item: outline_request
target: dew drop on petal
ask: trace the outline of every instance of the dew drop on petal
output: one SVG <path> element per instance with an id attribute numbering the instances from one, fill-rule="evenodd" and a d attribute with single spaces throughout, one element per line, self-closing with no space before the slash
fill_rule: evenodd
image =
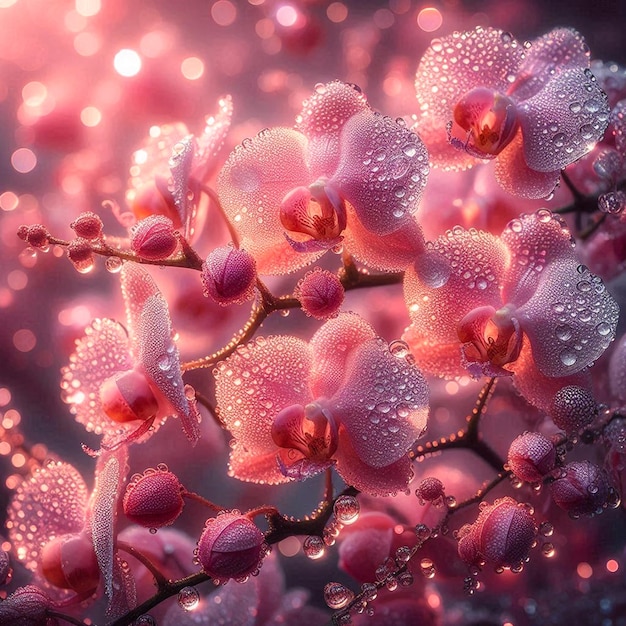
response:
<path id="1" fill-rule="evenodd" d="M 179 606 L 186 611 L 191 611 L 195 609 L 199 604 L 200 598 L 199 594 L 196 588 L 191 586 L 187 586 L 180 590 L 177 599 Z"/>
<path id="2" fill-rule="evenodd" d="M 332 609 L 340 609 L 346 606 L 354 597 L 354 593 L 343 585 L 335 582 L 330 582 L 324 588 L 324 598 L 327 605 Z"/>

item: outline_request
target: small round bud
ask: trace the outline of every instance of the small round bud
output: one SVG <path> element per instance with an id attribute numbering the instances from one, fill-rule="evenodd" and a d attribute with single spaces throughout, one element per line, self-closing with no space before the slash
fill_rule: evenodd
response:
<path id="1" fill-rule="evenodd" d="M 70 225 L 78 237 L 81 237 L 87 240 L 94 240 L 102 237 L 103 223 L 99 216 L 92 212 L 83 212 Z"/>
<path id="2" fill-rule="evenodd" d="M 92 250 L 90 242 L 82 238 L 77 238 L 69 244 L 67 251 L 68 257 L 78 272 L 85 273 L 90 272 L 94 265 L 94 254 Z"/>
<path id="3" fill-rule="evenodd" d="M 232 512 L 226 512 L 208 520 L 198 542 L 197 557 L 205 573 L 212 577 L 221 581 L 230 578 L 241 579 L 257 571 L 266 552 L 266 547 L 264 535 L 252 521 L 243 515 Z"/>
<path id="4" fill-rule="evenodd" d="M 302 309 L 307 315 L 322 320 L 328 319 L 336 316 L 343 302 L 345 295 L 345 291 L 338 277 L 329 271 L 317 267 L 312 271 L 307 273 L 297 284 L 294 294 L 300 301 Z"/>
<path id="5" fill-rule="evenodd" d="M 598 466 L 588 461 L 570 462 L 564 468 L 564 476 L 554 481 L 551 486 L 552 497 L 556 504 L 571 515 L 575 517 L 582 515 L 591 515 L 601 511 L 607 504 L 611 486 L 607 474 Z"/>
<path id="6" fill-rule="evenodd" d="M 207 257 L 202 266 L 201 279 L 203 285 L 204 295 L 212 299 L 219 304 L 223 306 L 235 303 L 240 304 L 249 300 L 253 297 L 256 279 L 256 264 L 253 257 L 246 251 L 229 246 L 215 248 Z"/>
<path id="7" fill-rule="evenodd" d="M 21 240 L 26 241 L 28 236 L 29 226 L 25 225 L 20 225 L 17 231 L 17 235 Z"/>
<path id="8" fill-rule="evenodd" d="M 139 256 L 148 260 L 162 260 L 171 256 L 176 250 L 178 246 L 178 240 L 173 223 L 170 219 L 161 215 L 153 215 L 139 221 L 132 227 L 130 232 L 131 238 L 131 249 Z"/>
<path id="9" fill-rule="evenodd" d="M 155 416 L 159 408 L 157 399 L 145 375 L 136 369 L 118 373 L 104 381 L 100 388 L 100 400 L 104 411 L 114 422 L 123 423 L 135 420 L 145 420 Z"/>
<path id="10" fill-rule="evenodd" d="M 28 585 L 23 587 L 18 588 L 4 600 L 0 602 L 0 624 L 4 625 L 19 626 L 48 626 L 52 624 L 59 623 L 47 616 L 47 610 L 53 606 L 51 599 L 41 590 L 37 587 L 33 585 Z"/>
<path id="11" fill-rule="evenodd" d="M 553 443 L 547 437 L 535 432 L 525 432 L 512 441 L 509 449 L 507 462 L 512 471 L 520 480 L 531 483 L 540 482 L 544 476 L 554 469 L 556 461 L 556 449 Z"/>
<path id="12" fill-rule="evenodd" d="M 423 502 L 435 502 L 443 499 L 445 492 L 443 483 L 437 477 L 425 477 L 419 484 L 415 493 L 419 500 Z"/>
<path id="13" fill-rule="evenodd" d="M 601 212 L 615 215 L 623 213 L 623 212 L 626 207 L 626 193 L 620 190 L 616 191 L 613 191 L 602 194 L 598 197 L 598 207 Z"/>
<path id="14" fill-rule="evenodd" d="M 481 558 L 494 564 L 496 568 L 514 568 L 525 560 L 535 540 L 537 529 L 533 518 L 527 507 L 517 502 L 513 498 L 505 497 L 496 501 L 491 505 L 484 506 L 475 522 L 462 535 L 459 545 L 459 555 L 469 564 L 475 564 L 477 560 Z"/>
<path id="15" fill-rule="evenodd" d="M 45 226 L 39 224 L 29 226 L 26 236 L 27 241 L 33 248 L 43 248 L 49 245 L 49 240 L 50 234 Z"/>
<path id="16" fill-rule="evenodd" d="M 594 420 L 597 415 L 597 404 L 591 392 L 585 388 L 574 385 L 570 385 L 562 388 L 554 395 L 549 414 L 556 426 L 567 432 L 572 432 L 577 431 L 587 426 Z"/>
<path id="17" fill-rule="evenodd" d="M 184 506 L 182 495 L 183 487 L 175 474 L 163 467 L 159 467 L 155 470 L 150 468 L 144 471 L 143 475 L 136 475 L 127 486 L 123 500 L 124 513 L 132 522 L 148 528 L 157 528 L 170 525 L 176 520 L 181 513 Z"/>
<path id="18" fill-rule="evenodd" d="M 85 533 L 64 535 L 54 538 L 43 547 L 41 554 L 41 568 L 44 578 L 54 586 L 64 589 L 70 589 L 81 595 L 91 595 L 97 588 L 100 578 L 100 571 L 91 539 Z"/>

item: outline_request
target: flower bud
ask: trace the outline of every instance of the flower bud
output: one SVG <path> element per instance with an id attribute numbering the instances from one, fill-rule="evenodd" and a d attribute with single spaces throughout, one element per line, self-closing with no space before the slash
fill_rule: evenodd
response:
<path id="1" fill-rule="evenodd" d="M 246 251 L 229 246 L 215 248 L 208 256 L 202 266 L 201 279 L 205 295 L 223 306 L 235 303 L 240 304 L 253 298 L 256 278 L 256 264 L 253 257 Z"/>
<path id="2" fill-rule="evenodd" d="M 484 506 L 477 519 L 465 533 L 459 546 L 459 555 L 467 562 L 473 555 L 475 560 L 478 556 L 485 560 L 494 564 L 496 568 L 512 568 L 518 566 L 526 559 L 535 539 L 537 532 L 537 528 L 532 516 L 527 508 L 510 497 L 505 497 L 496 501 L 491 505 Z"/>
<path id="3" fill-rule="evenodd" d="M 68 245 L 67 252 L 68 256 L 77 271 L 81 273 L 87 273 L 93 269 L 94 263 L 94 254 L 90 242 L 82 238 L 77 238 Z"/>
<path id="4" fill-rule="evenodd" d="M 124 372 L 118 373 L 104 381 L 100 388 L 100 399 L 104 412 L 115 422 L 123 423 L 135 420 L 145 420 L 155 416 L 158 410 L 158 402 L 146 377 L 141 371 L 134 369 Z"/>
<path id="5" fill-rule="evenodd" d="M 525 432 L 512 441 L 509 449 L 507 462 L 511 470 L 520 480 L 531 483 L 540 482 L 544 476 L 554 469 L 556 461 L 556 449 L 553 443 L 545 436 L 535 432 Z"/>
<path id="6" fill-rule="evenodd" d="M 48 246 L 50 234 L 45 226 L 40 224 L 36 224 L 29 227 L 25 237 L 27 241 L 33 248 L 43 248 Z"/>
<path id="7" fill-rule="evenodd" d="M 552 498 L 558 506 L 574 517 L 582 515 L 591 515 L 602 511 L 607 502 L 610 492 L 610 485 L 608 476 L 600 467 L 588 461 L 580 461 L 567 464 L 564 468 L 564 475 L 553 482 L 551 486 Z"/>
<path id="8" fill-rule="evenodd" d="M 204 530 L 198 542 L 197 557 L 205 573 L 212 577 L 221 581 L 230 578 L 241 579 L 258 571 L 267 548 L 263 534 L 251 520 L 241 514 L 233 512 L 226 512 L 207 520 Z"/>
<path id="9" fill-rule="evenodd" d="M 43 547 L 41 554 L 41 568 L 43 576 L 50 584 L 63 589 L 70 589 L 81 595 L 90 596 L 97 588 L 100 578 L 100 571 L 91 539 L 85 533 L 64 535 L 54 538 Z"/>
<path id="10" fill-rule="evenodd" d="M 416 490 L 416 495 L 422 502 L 435 502 L 443 499 L 445 492 L 443 483 L 437 477 L 426 477 L 421 481 Z"/>
<path id="11" fill-rule="evenodd" d="M 47 616 L 47 609 L 52 608 L 53 604 L 51 600 L 44 592 L 34 585 L 28 585 L 23 587 L 19 587 L 3 601 L 0 601 L 0 624 L 4 626 L 51 626 L 59 623 Z"/>
<path id="12" fill-rule="evenodd" d="M 17 234 L 17 235 L 22 241 L 27 241 L 29 229 L 29 226 L 23 224 L 18 227 Z"/>
<path id="13" fill-rule="evenodd" d="M 78 237 L 81 237 L 87 240 L 94 240 L 101 237 L 103 229 L 103 223 L 99 216 L 92 212 L 83 212 L 70 225 Z"/>
<path id="14" fill-rule="evenodd" d="M 316 267 L 312 272 L 308 272 L 296 287 L 294 294 L 300 301 L 302 309 L 308 316 L 323 320 L 336 316 L 344 300 L 345 292 L 342 284 L 336 275 L 326 270 Z"/>
<path id="15" fill-rule="evenodd" d="M 550 416 L 555 424 L 560 428 L 567 432 L 577 431 L 587 426 L 593 421 L 597 414 L 597 404 L 591 392 L 584 388 L 573 385 L 562 387 L 555 395 L 550 408 Z"/>
<path id="16" fill-rule="evenodd" d="M 131 228 L 131 248 L 137 255 L 145 259 L 158 261 L 170 257 L 176 250 L 178 246 L 178 241 L 173 223 L 170 219 L 161 215 L 153 215 L 139 221 Z"/>
<path id="17" fill-rule="evenodd" d="M 164 466 L 156 469 L 146 469 L 143 474 L 135 476 L 126 489 L 123 501 L 124 514 L 133 522 L 148 528 L 157 528 L 170 525 L 176 520 L 181 513 L 184 506 L 182 495 L 183 488 L 176 475 L 169 471 Z"/>

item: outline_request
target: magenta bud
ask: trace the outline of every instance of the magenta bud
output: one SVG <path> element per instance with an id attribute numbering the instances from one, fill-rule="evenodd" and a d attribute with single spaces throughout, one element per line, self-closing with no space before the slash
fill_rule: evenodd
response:
<path id="1" fill-rule="evenodd" d="M 481 560 L 478 549 L 475 530 L 473 525 L 466 524 L 459 529 L 458 538 L 459 536 L 458 551 L 459 556 L 466 564 L 471 565 L 475 564 Z"/>
<path id="2" fill-rule="evenodd" d="M 176 250 L 178 246 L 178 240 L 173 223 L 169 218 L 161 215 L 152 215 L 137 222 L 131 229 L 131 248 L 137 255 L 145 259 L 157 261 L 165 259 L 171 256 Z"/>
<path id="3" fill-rule="evenodd" d="M 233 512 L 226 512 L 207 520 L 204 530 L 198 542 L 197 557 L 199 562 L 206 574 L 217 580 L 221 581 L 232 578 L 237 579 L 242 579 L 258 571 L 267 548 L 263 534 L 251 520 L 243 515 Z"/>
<path id="4" fill-rule="evenodd" d="M 89 272 L 94 267 L 94 254 L 90 242 L 82 238 L 78 238 L 68 244 L 67 253 L 69 258 L 78 272 L 83 273 Z"/>
<path id="5" fill-rule="evenodd" d="M 562 388 L 554 396 L 549 413 L 554 423 L 560 428 L 567 432 L 577 431 L 587 426 L 593 421 L 597 414 L 597 404 L 591 392 L 582 387 L 571 385 Z"/>
<path id="6" fill-rule="evenodd" d="M 215 248 L 207 257 L 202 266 L 201 279 L 203 285 L 204 295 L 212 299 L 219 304 L 223 306 L 236 303 L 241 304 L 253 298 L 256 279 L 256 264 L 254 259 L 247 251 L 229 246 Z"/>
<path id="7" fill-rule="evenodd" d="M 33 585 L 28 585 L 23 587 L 19 587 L 3 601 L 0 601 L 0 624 L 4 625 L 21 626 L 46 626 L 59 623 L 46 615 L 47 610 L 53 608 L 53 604 L 50 598 L 41 590 Z"/>
<path id="8" fill-rule="evenodd" d="M 475 541 L 475 551 L 480 558 L 492 563 L 496 568 L 514 568 L 524 562 L 535 540 L 537 529 L 533 518 L 527 507 L 509 497 L 505 497 L 496 501 L 491 505 L 484 506 L 469 532 L 474 536 L 463 544 L 463 555 L 459 544 L 459 553 L 462 558 L 470 556 L 474 550 L 471 541 Z"/>
<path id="9" fill-rule="evenodd" d="M 29 227 L 26 234 L 26 240 L 33 248 L 41 248 L 46 247 L 49 243 L 50 234 L 45 226 L 40 224 L 36 224 Z"/>
<path id="10" fill-rule="evenodd" d="M 598 466 L 588 461 L 569 462 L 563 469 L 564 475 L 553 482 L 551 486 L 552 498 L 558 506 L 574 517 L 582 515 L 590 515 L 601 512 L 607 504 L 611 487 L 607 474 Z"/>
<path id="11" fill-rule="evenodd" d="M 20 225 L 17 231 L 17 235 L 21 240 L 26 241 L 27 241 L 29 229 L 29 226 L 25 225 Z"/>
<path id="12" fill-rule="evenodd" d="M 75 232 L 77 236 L 89 240 L 94 240 L 101 237 L 103 229 L 103 223 L 99 216 L 92 212 L 83 212 L 69 225 Z"/>
<path id="13" fill-rule="evenodd" d="M 317 267 L 312 271 L 307 273 L 296 287 L 294 294 L 300 301 L 302 309 L 308 316 L 323 320 L 336 316 L 344 300 L 345 292 L 342 284 L 336 275 L 326 270 Z"/>
<path id="14" fill-rule="evenodd" d="M 536 432 L 526 432 L 517 437 L 510 445 L 507 461 L 510 469 L 520 480 L 531 483 L 536 483 L 541 481 L 543 477 L 554 469 L 556 461 L 556 448 L 550 439 Z"/>
<path id="15" fill-rule="evenodd" d="M 418 498 L 419 499 L 424 502 L 434 502 L 443 498 L 445 494 L 444 485 L 440 480 L 434 477 L 425 477 L 419 484 L 415 493 Z"/>
<path id="16" fill-rule="evenodd" d="M 170 525 L 176 520 L 181 513 L 184 506 L 184 502 L 182 496 L 183 488 L 176 475 L 163 466 L 159 466 L 156 470 L 149 468 L 141 475 L 135 476 L 127 486 L 123 500 L 123 507 L 125 515 L 133 522 L 148 528 L 157 528 Z"/>

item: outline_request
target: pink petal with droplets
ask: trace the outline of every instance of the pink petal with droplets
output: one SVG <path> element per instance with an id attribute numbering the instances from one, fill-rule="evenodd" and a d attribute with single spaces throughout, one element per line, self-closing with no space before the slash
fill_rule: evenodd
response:
<path id="1" fill-rule="evenodd" d="M 294 404 L 306 405 L 312 399 L 306 382 L 312 367 L 311 349 L 303 340 L 294 337 L 280 336 L 271 336 L 266 338 L 260 337 L 240 348 L 227 359 L 219 364 L 215 374 L 217 403 L 221 419 L 243 450 L 247 448 L 253 451 L 272 452 L 276 454 L 277 448 L 271 436 L 271 426 L 277 414 L 284 408 Z"/>
<path id="2" fill-rule="evenodd" d="M 606 96 L 591 73 L 588 69 L 579 68 L 567 70 L 557 75 L 537 94 L 519 104 L 519 117 L 522 130 L 525 159 L 529 168 L 543 172 L 551 172 L 562 169 L 591 150 L 602 137 L 608 125 L 610 111 Z"/>
<path id="3" fill-rule="evenodd" d="M 110 603 L 114 597 L 114 576 L 116 525 L 118 497 L 122 490 L 127 472 L 127 465 L 128 453 L 126 447 L 122 446 L 113 452 L 104 452 L 98 460 L 96 471 L 96 483 L 90 499 L 88 508 L 87 527 L 91 533 L 94 549 L 104 582 L 105 593 Z"/>
<path id="4" fill-rule="evenodd" d="M 229 475 L 243 481 L 264 484 L 278 484 L 290 482 L 290 478 L 281 472 L 277 460 L 280 450 L 274 444 L 273 448 L 248 448 L 236 439 L 232 441 L 229 462 Z"/>
<path id="5" fill-rule="evenodd" d="M 113 576 L 113 592 L 107 610 L 107 617 L 112 620 L 121 617 L 137 605 L 135 581 L 130 569 L 123 562 L 117 554 L 114 557 L 112 574 Z"/>
<path id="6" fill-rule="evenodd" d="M 620 338 L 613 350 L 608 369 L 608 376 L 611 393 L 622 402 L 626 402 L 626 334 Z"/>
<path id="7" fill-rule="evenodd" d="M 324 251 L 298 253 L 291 248 L 284 236 L 285 229 L 280 220 L 280 205 L 286 195 L 296 187 L 310 185 L 314 180 L 305 161 L 306 139 L 302 134 L 294 130 L 283 128 L 275 128 L 263 132 L 252 139 L 247 140 L 232 152 L 219 175 L 218 192 L 226 215 L 241 236 L 241 246 L 255 257 L 259 274 L 279 274 L 294 271 L 318 258 Z"/>
<path id="8" fill-rule="evenodd" d="M 570 28 L 556 28 L 532 41 L 530 48 L 526 50 L 526 55 L 519 68 L 515 82 L 511 86 L 508 93 L 513 96 L 519 101 L 527 99 L 539 91 L 548 82 L 552 79 L 556 72 L 560 72 L 570 69 L 589 68 L 589 49 L 582 37 L 578 32 Z"/>
<path id="9" fill-rule="evenodd" d="M 507 33 L 497 29 L 477 27 L 472 31 L 452 34 L 432 41 L 421 60 L 416 75 L 415 85 L 422 118 L 432 118 L 444 126 L 452 117 L 453 109 L 460 98 L 473 88 L 482 86 L 487 87 L 504 94 L 510 85 L 510 78 L 514 76 L 523 59 L 524 48 Z"/>
<path id="10" fill-rule="evenodd" d="M 519 129 L 516 137 L 498 156 L 494 163 L 495 176 L 499 184 L 506 192 L 522 198 L 533 199 L 546 198 L 556 189 L 560 175 L 560 170 L 541 172 L 531 168 L 526 164 L 522 134 Z"/>
<path id="11" fill-rule="evenodd" d="M 427 151 L 419 137 L 406 127 L 390 118 L 368 110 L 355 115 L 346 122 L 340 138 L 341 159 L 331 182 L 339 191 L 340 195 L 352 205 L 364 228 L 379 235 L 386 235 L 400 228 L 416 210 L 426 183 L 429 169 Z"/>
<path id="12" fill-rule="evenodd" d="M 412 464 L 408 454 L 393 463 L 380 467 L 374 467 L 363 462 L 353 447 L 351 435 L 340 432 L 340 440 L 339 447 L 335 455 L 337 459 L 337 471 L 345 482 L 366 493 L 377 496 L 383 496 L 392 495 L 405 489 L 412 475 Z"/>
<path id="13" fill-rule="evenodd" d="M 103 382 L 117 372 L 133 369 L 134 361 L 130 351 L 129 337 L 123 326 L 109 319 L 96 319 L 86 330 L 85 336 L 76 342 L 76 350 L 70 357 L 68 366 L 62 369 L 62 378 L 63 400 L 71 405 L 70 411 L 75 415 L 75 419 L 85 427 L 87 431 L 98 434 L 109 433 L 120 428 L 129 431 L 136 428 L 136 424 L 130 425 L 114 424 L 102 409 L 100 399 L 100 388 Z M 93 361 L 98 363 L 97 368 L 92 365 Z"/>
<path id="14" fill-rule="evenodd" d="M 190 190 L 190 177 L 197 146 L 193 135 L 187 135 L 176 143 L 168 160 L 171 174 L 171 184 L 170 188 L 178 216 L 183 228 L 183 235 L 188 236 L 193 229 L 193 196 L 190 200 L 189 194 Z"/>
<path id="15" fill-rule="evenodd" d="M 452 118 L 452 108 L 446 119 L 439 120 L 428 117 L 419 119 L 412 129 L 418 134 L 427 148 L 430 162 L 434 167 L 449 171 L 466 170 L 477 163 L 477 158 L 449 143 L 447 129 L 447 124 Z M 426 186 L 426 194 L 429 190 L 429 185 Z M 424 207 L 429 206 L 423 202 Z"/>
<path id="16" fill-rule="evenodd" d="M 233 103 L 232 96 L 226 95 L 218 100 L 218 109 L 217 114 L 205 117 L 206 125 L 201 135 L 197 137 L 198 155 L 192 174 L 195 179 L 200 182 L 205 182 L 211 176 L 216 164 L 216 158 L 221 150 L 231 125 L 233 112 Z"/>
<path id="17" fill-rule="evenodd" d="M 360 461 L 374 468 L 382 468 L 398 461 L 404 456 L 411 445 L 425 431 L 428 412 L 428 386 L 420 371 L 402 357 L 393 356 L 383 339 L 373 339 L 364 343 L 356 349 L 352 358 L 347 363 L 348 369 L 343 385 L 329 401 L 329 410 L 345 430 Z M 343 458 L 347 460 L 346 452 L 342 451 Z M 339 447 L 345 443 L 344 436 Z M 337 468 L 342 471 L 341 464 Z"/>
<path id="18" fill-rule="evenodd" d="M 403 271 L 424 249 L 424 238 L 420 226 L 412 219 L 406 221 L 398 230 L 386 235 L 379 235 L 367 230 L 361 223 L 353 209 L 348 204 L 348 226 L 344 232 L 344 246 L 357 261 L 361 262 L 371 268 L 386 272 Z"/>
<path id="19" fill-rule="evenodd" d="M 562 377 L 548 377 L 539 370 L 535 361 L 530 344 L 525 340 L 521 353 L 517 361 L 509 366 L 514 373 L 512 380 L 515 387 L 528 402 L 544 412 L 549 413 L 554 395 L 563 387 L 569 385 L 576 385 L 591 390 L 592 386 L 590 373 L 586 370 Z"/>
<path id="20" fill-rule="evenodd" d="M 145 302 L 136 332 L 138 337 L 139 349 L 138 357 L 148 376 L 167 400 L 175 413 L 181 419 L 181 425 L 186 436 L 194 446 L 200 437 L 199 422 L 200 418 L 195 399 L 186 397 L 178 350 L 172 338 L 173 333 L 166 301 L 160 294 L 154 294 Z"/>
<path id="21" fill-rule="evenodd" d="M 338 81 L 334 81 L 323 85 L 317 85 L 313 94 L 303 104 L 296 128 L 308 138 L 307 158 L 313 179 L 330 174 L 336 169 L 339 157 L 339 137 L 343 126 L 353 115 L 369 108 L 366 98 L 356 86 Z"/>
<path id="22" fill-rule="evenodd" d="M 534 294 L 543 271 L 550 271 L 550 263 L 558 259 L 571 259 L 573 255 L 573 239 L 564 221 L 546 209 L 541 209 L 533 214 L 524 214 L 510 221 L 502 233 L 501 240 L 507 247 L 511 254 L 511 261 L 506 271 L 502 287 L 502 298 L 505 303 L 512 303 L 518 306 L 524 303 Z"/>
<path id="23" fill-rule="evenodd" d="M 137 357 L 141 349 L 141 343 L 135 330 L 141 326 L 141 317 L 145 302 L 152 296 L 160 293 L 154 280 L 151 275 L 138 264 L 134 263 L 124 263 L 120 272 L 122 294 L 126 310 L 127 322 L 128 331 L 134 356 Z"/>
<path id="24" fill-rule="evenodd" d="M 414 266 L 410 266 L 405 273 L 404 287 L 405 299 L 414 327 L 414 338 L 421 337 L 421 341 L 432 343 L 453 343 L 458 340 L 456 325 L 461 318 L 476 307 L 491 305 L 497 310 L 501 307 L 500 286 L 509 254 L 504 245 L 493 235 L 472 229 L 467 231 L 458 226 L 432 243 L 427 264 L 422 263 L 420 258 Z"/>
<path id="25" fill-rule="evenodd" d="M 592 364 L 604 351 L 613 339 L 619 315 L 619 309 L 615 301 L 606 290 L 601 280 L 573 259 L 559 259 L 550 264 L 549 270 L 542 274 L 534 294 L 515 314 L 524 332 L 529 338 L 537 366 L 544 375 L 560 377 L 575 373 Z"/>
<path id="26" fill-rule="evenodd" d="M 327 322 L 313 335 L 309 345 L 312 355 L 312 362 L 308 371 L 309 377 L 309 387 L 313 398 L 329 398 L 343 386 L 349 361 L 351 361 L 355 352 L 363 343 L 376 337 L 376 333 L 370 324 L 356 314 L 350 313 L 342 313 Z"/>
<path id="27" fill-rule="evenodd" d="M 8 510 L 8 524 L 9 536 L 18 557 L 30 571 L 35 571 L 38 566 L 40 549 L 53 537 L 82 531 L 85 521 L 88 492 L 82 477 L 72 465 L 62 462 L 51 462 L 38 470 L 27 480 L 21 483 L 11 501 Z"/>

